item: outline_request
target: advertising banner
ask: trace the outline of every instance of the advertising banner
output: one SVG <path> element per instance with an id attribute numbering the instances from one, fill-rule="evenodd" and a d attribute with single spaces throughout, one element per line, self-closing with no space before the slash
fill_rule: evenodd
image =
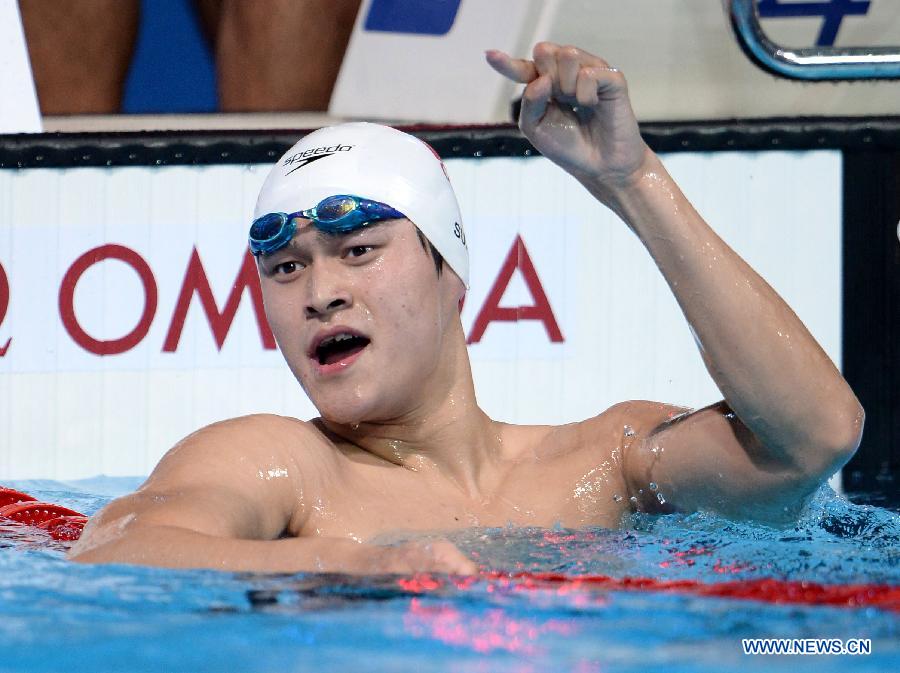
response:
<path id="1" fill-rule="evenodd" d="M 245 247 L 255 196 L 269 166 L 237 165 L 30 169 L 0 170 L 0 476 L 6 479 L 146 474 L 176 441 L 207 423 L 243 414 L 275 413 L 310 419 L 317 414 L 281 358 L 265 319 L 255 263 Z M 689 329 L 666 283 L 635 235 L 568 175 L 543 158 L 447 159 L 446 164 L 461 205 L 471 258 L 471 287 L 461 312 L 480 403 L 490 415 L 507 422 L 564 423 L 588 418 L 625 399 L 650 399 L 696 407 L 722 398 L 703 365 Z M 667 166 L 715 230 L 780 292 L 839 366 L 841 337 L 841 160 L 839 151 L 686 153 L 664 156 Z"/>

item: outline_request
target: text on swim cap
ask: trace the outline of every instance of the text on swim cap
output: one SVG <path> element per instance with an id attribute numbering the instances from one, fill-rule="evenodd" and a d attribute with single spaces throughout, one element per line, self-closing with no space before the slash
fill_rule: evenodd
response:
<path id="1" fill-rule="evenodd" d="M 296 153 L 284 158 L 283 163 L 284 166 L 292 165 L 303 160 L 316 155 L 320 155 L 333 154 L 337 152 L 349 151 L 355 146 L 349 145 L 336 144 L 338 145 L 313 148 Z"/>
<path id="2" fill-rule="evenodd" d="M 466 239 L 464 230 L 461 223 L 458 222 L 454 222 L 454 233 L 457 238 L 461 241 L 463 245 L 467 247 L 466 244 Z"/>

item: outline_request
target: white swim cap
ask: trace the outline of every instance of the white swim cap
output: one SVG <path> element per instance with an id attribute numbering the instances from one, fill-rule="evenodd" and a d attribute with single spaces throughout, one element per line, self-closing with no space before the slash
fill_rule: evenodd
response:
<path id="1" fill-rule="evenodd" d="M 419 229 L 468 288 L 469 262 L 465 236 L 458 204 L 443 163 L 431 147 L 413 136 L 387 126 L 359 121 L 322 128 L 306 136 L 283 155 L 270 172 L 261 189 L 254 212 L 254 219 L 273 212 L 290 213 L 313 207 L 326 197 L 347 194 L 383 203 L 405 214 Z"/>

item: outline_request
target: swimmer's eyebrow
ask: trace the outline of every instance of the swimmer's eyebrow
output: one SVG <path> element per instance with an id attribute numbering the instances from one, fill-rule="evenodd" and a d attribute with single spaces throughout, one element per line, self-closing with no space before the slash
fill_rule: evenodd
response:
<path id="1" fill-rule="evenodd" d="M 319 243 L 326 246 L 339 246 L 347 240 L 359 235 L 364 232 L 381 228 L 382 221 L 376 221 L 371 224 L 349 232 L 343 233 L 330 233 L 317 229 L 316 232 L 316 238 Z M 298 242 L 298 238 L 296 235 L 286 246 L 297 252 L 305 252 L 304 247 Z"/>
<path id="2" fill-rule="evenodd" d="M 333 234 L 321 230 L 317 230 L 317 237 L 320 242 L 330 243 L 335 242 L 340 243 L 348 239 L 368 231 L 377 230 L 383 221 L 375 221 L 373 223 L 349 232 Z"/>

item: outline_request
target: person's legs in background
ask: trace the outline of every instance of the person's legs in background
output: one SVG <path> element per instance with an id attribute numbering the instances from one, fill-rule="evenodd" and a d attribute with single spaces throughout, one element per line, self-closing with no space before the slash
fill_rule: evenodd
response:
<path id="1" fill-rule="evenodd" d="M 133 52 L 139 21 L 139 0 L 20 0 L 20 9 L 42 115 L 94 113 L 116 113 L 120 111 L 124 84 Z"/>
<path id="2" fill-rule="evenodd" d="M 326 110 L 361 0 L 256 0 L 249 2 L 238 0 L 195 0 L 206 34 L 212 38 L 216 57 L 220 108 L 223 112 Z"/>
<path id="3" fill-rule="evenodd" d="M 353 0 L 193 0 L 206 36 L 214 46 L 221 111 L 326 111 L 361 0 Z M 134 50 L 140 14 L 140 0 L 19 0 L 41 110 L 44 115 L 120 112 L 124 85 Z"/>

